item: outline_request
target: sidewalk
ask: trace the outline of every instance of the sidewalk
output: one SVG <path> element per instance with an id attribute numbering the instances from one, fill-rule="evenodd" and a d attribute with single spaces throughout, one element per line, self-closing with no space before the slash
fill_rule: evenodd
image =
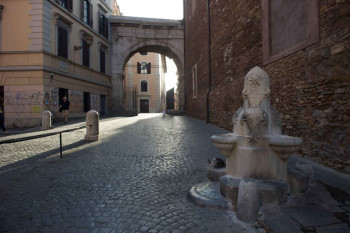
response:
<path id="1" fill-rule="evenodd" d="M 57 122 L 53 124 L 51 129 L 47 130 L 41 130 L 41 126 L 39 126 L 32 128 L 17 128 L 7 129 L 7 133 L 6 135 L 2 134 L 0 134 L 0 142 L 7 140 L 13 139 L 17 139 L 25 137 L 35 136 L 40 135 L 44 135 L 50 133 L 58 133 L 58 132 L 70 129 L 79 128 L 85 126 L 85 119 L 81 118 L 79 119 L 75 119 L 71 120 L 66 124 L 63 123 L 65 122 Z M 121 119 L 124 117 L 103 117 L 105 118 L 100 118 L 100 122 L 102 122 L 106 120 L 117 119 Z"/>

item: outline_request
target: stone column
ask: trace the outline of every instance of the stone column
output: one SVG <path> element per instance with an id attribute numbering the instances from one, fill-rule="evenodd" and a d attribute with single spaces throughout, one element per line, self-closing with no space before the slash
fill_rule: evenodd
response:
<path id="1" fill-rule="evenodd" d="M 94 110 L 90 110 L 86 115 L 86 131 L 85 140 L 92 141 L 97 141 L 99 138 L 99 116 L 98 112 Z"/>
<path id="2" fill-rule="evenodd" d="M 51 112 L 47 110 L 46 110 L 42 112 L 42 130 L 47 130 L 51 128 Z"/>
<path id="3" fill-rule="evenodd" d="M 122 83 L 123 74 L 121 73 L 115 73 L 114 75 L 113 73 L 112 86 L 113 84 L 112 91 L 112 112 L 115 113 L 119 112 L 122 109 L 123 105 L 123 81 Z"/>

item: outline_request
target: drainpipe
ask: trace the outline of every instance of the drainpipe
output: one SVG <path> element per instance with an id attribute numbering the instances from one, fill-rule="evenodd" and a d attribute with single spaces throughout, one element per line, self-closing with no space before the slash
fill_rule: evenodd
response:
<path id="1" fill-rule="evenodd" d="M 185 0 L 183 0 L 183 22 L 184 38 L 184 60 L 183 75 L 184 95 L 184 103 L 183 110 L 185 113 L 187 101 L 186 94 L 186 42 L 186 38 L 185 21 Z"/>
<path id="2" fill-rule="evenodd" d="M 210 12 L 210 0 L 207 0 L 208 19 L 208 54 L 209 76 L 209 86 L 206 98 L 207 116 L 206 123 L 209 124 L 210 122 L 210 109 L 209 98 L 211 90 L 211 69 L 211 28 L 210 21 L 211 23 Z"/>

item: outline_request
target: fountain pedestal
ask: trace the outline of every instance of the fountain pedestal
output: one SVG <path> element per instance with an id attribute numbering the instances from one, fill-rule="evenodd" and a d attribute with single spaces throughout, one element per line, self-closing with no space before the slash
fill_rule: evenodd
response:
<path id="1" fill-rule="evenodd" d="M 243 104 L 233 116 L 233 132 L 227 134 L 215 135 L 211 138 L 214 144 L 226 158 L 226 175 L 221 177 L 219 183 L 221 196 L 228 202 L 228 209 L 241 212 L 240 208 L 244 208 L 244 203 L 239 203 L 238 193 L 244 196 L 244 192 L 238 188 L 241 186 L 246 190 L 253 190 L 257 189 L 257 197 L 250 195 L 251 200 L 259 200 L 259 205 L 277 205 L 285 201 L 287 196 L 287 161 L 290 155 L 298 149 L 302 142 L 300 138 L 292 137 L 281 134 L 281 117 L 277 110 L 270 105 L 270 82 L 269 77 L 260 67 L 255 67 L 246 74 L 244 82 L 244 88 L 242 92 L 243 100 Z M 196 190 L 197 202 L 201 192 L 205 192 L 205 187 L 214 187 L 201 184 L 191 189 Z M 247 197 L 242 198 L 242 200 L 247 201 Z M 252 188 L 246 186 L 252 184 Z M 240 185 L 243 180 L 244 184 Z M 193 196 L 190 191 L 190 196 Z"/>

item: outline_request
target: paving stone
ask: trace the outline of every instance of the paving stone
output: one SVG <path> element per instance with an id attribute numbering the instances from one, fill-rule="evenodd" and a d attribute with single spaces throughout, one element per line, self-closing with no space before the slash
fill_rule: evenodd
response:
<path id="1" fill-rule="evenodd" d="M 264 221 L 263 222 L 264 227 L 269 231 L 267 232 L 284 233 L 300 233 L 300 226 L 294 221 L 290 218 L 282 214 L 278 214 L 274 215 L 265 217 Z"/>
<path id="2" fill-rule="evenodd" d="M 336 224 L 324 226 L 318 227 L 316 228 L 316 232 L 319 233 L 350 233 L 350 226 L 349 228 L 348 224 L 342 223 L 344 224 Z"/>
<path id="3" fill-rule="evenodd" d="M 14 229 L 18 226 L 24 226 L 27 232 L 36 232 L 50 228 L 65 231 L 74 231 L 96 232 L 113 230 L 113 232 L 138 232 L 141 227 L 149 227 L 148 232 L 159 232 L 166 229 L 179 230 L 183 232 L 190 231 L 202 225 L 215 226 L 225 226 L 233 232 L 244 232 L 244 229 L 253 229 L 246 224 L 229 221 L 230 213 L 225 211 L 215 211 L 197 207 L 187 199 L 187 193 L 193 185 L 206 181 L 208 168 L 207 158 L 221 156 L 211 143 L 210 137 L 215 134 L 227 133 L 224 130 L 208 125 L 201 121 L 185 116 L 168 117 L 161 120 L 160 114 L 141 114 L 137 117 L 127 118 L 112 118 L 100 122 L 100 141 L 87 143 L 83 139 L 86 131 L 75 131 L 63 134 L 63 159 L 59 158 L 59 139 L 58 135 L 22 142 L 0 145 L 0 229 Z"/>
<path id="4" fill-rule="evenodd" d="M 283 212 L 291 217 L 299 223 L 303 225 L 305 227 L 314 227 L 324 225 L 337 223 L 341 222 L 341 221 L 332 215 L 333 214 L 320 206 L 310 204 L 308 205 L 299 206 L 293 207 L 287 207 L 282 209 Z"/>

